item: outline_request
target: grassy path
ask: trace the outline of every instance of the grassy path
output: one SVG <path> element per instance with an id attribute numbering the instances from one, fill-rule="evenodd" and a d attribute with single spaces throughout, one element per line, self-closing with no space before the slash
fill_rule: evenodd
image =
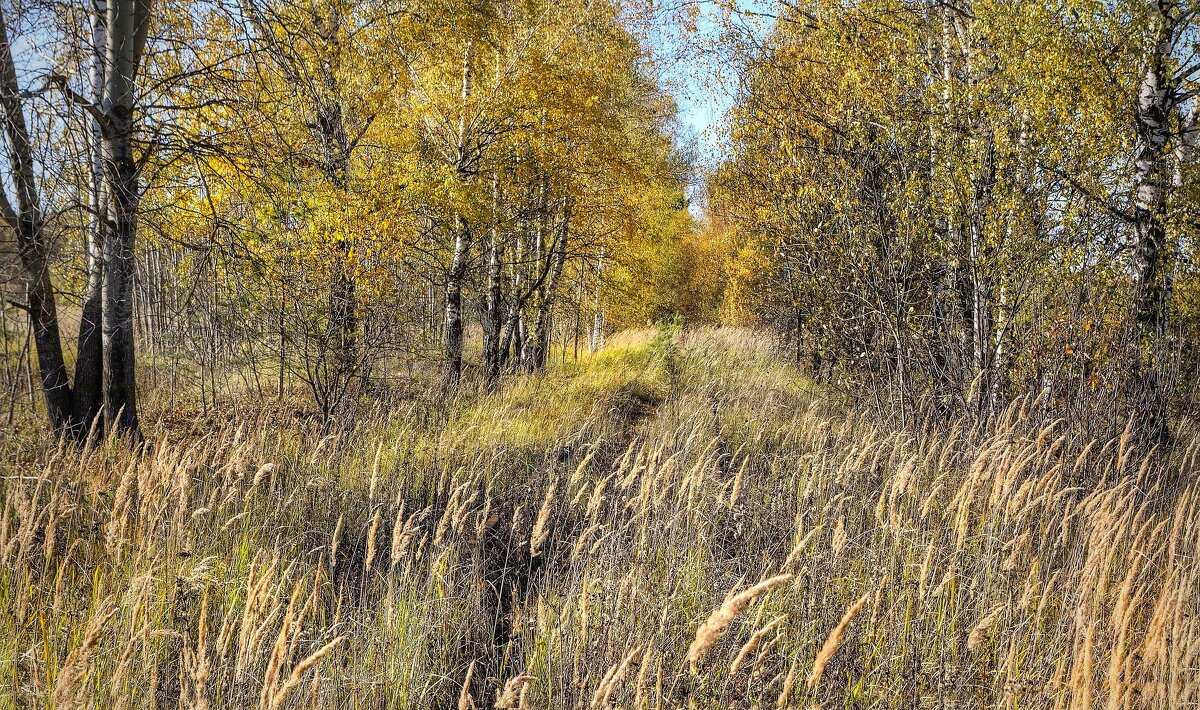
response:
<path id="1" fill-rule="evenodd" d="M 983 438 L 957 430 L 893 431 L 821 394 L 749 333 L 719 331 L 629 335 L 583 363 L 512 381 L 503 392 L 458 400 L 439 418 L 413 406 L 383 413 L 340 442 L 264 420 L 234 423 L 204 436 L 161 442 L 141 460 L 113 445 L 79 459 L 48 450 L 35 453 L 36 465 L 5 463 L 0 475 L 0 706 L 375 707 L 721 707 L 1087 707 L 1100 702 L 1170 708 L 1197 698 L 1197 605 L 1200 522 L 1194 485 L 1166 485 L 1165 468 L 1192 471 L 1192 461 L 1143 457 L 1124 441 L 1073 442 L 1061 422 L 1037 429 L 1018 405 L 995 434 Z"/>

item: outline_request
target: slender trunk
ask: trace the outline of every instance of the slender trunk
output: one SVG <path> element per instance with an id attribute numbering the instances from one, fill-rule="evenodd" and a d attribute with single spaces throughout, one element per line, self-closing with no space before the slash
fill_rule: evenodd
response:
<path id="1" fill-rule="evenodd" d="M 907 402 L 907 384 L 906 363 L 903 346 L 903 340 L 900 333 L 899 322 L 893 329 L 893 340 L 895 347 L 896 377 L 896 384 L 900 417 L 901 428 L 908 426 L 907 413 L 908 409 Z"/>
<path id="2" fill-rule="evenodd" d="M 4 130 L 8 145 L 16 203 L 15 210 L 5 194 L 2 206 L 5 219 L 16 232 L 20 263 L 24 271 L 29 321 L 37 354 L 39 375 L 51 425 L 58 434 L 72 429 L 73 397 L 63 357 L 54 289 L 49 269 L 49 252 L 43 229 L 43 221 L 33 163 L 33 153 L 21 103 L 15 69 L 4 16 L 0 12 L 0 103 L 3 109 Z"/>
<path id="3" fill-rule="evenodd" d="M 515 316 L 513 333 L 512 338 L 512 345 L 511 358 L 517 368 L 523 368 L 527 339 L 527 323 L 522 310 L 517 310 Z"/>
<path id="4" fill-rule="evenodd" d="M 514 302 L 509 305 L 507 318 L 506 317 L 499 345 L 499 364 L 501 368 L 514 360 L 514 353 L 518 351 L 513 346 L 515 336 L 519 320 L 519 312 L 517 304 Z"/>
<path id="5" fill-rule="evenodd" d="M 972 164 L 978 166 L 971 174 L 971 192 L 967 228 L 970 274 L 971 370 L 973 401 L 969 403 L 975 416 L 986 420 L 993 373 L 991 367 L 993 316 L 992 250 L 987 246 L 986 228 L 996 180 L 995 133 L 986 116 L 976 113 L 972 118 L 970 144 L 974 152 Z M 979 72 L 972 22 L 961 14 L 956 14 L 953 23 L 962 54 L 968 106 L 985 101 L 985 97 L 977 97 Z"/>
<path id="6" fill-rule="evenodd" d="M 484 372 L 486 385 L 490 389 L 495 389 L 499 383 L 501 372 L 501 355 L 500 350 L 502 296 L 501 292 L 502 246 L 500 234 L 500 198 L 498 173 L 493 171 L 493 221 L 488 248 L 487 278 L 483 329 L 484 333 Z"/>
<path id="7" fill-rule="evenodd" d="M 1008 288 L 1006 280 L 1002 279 L 997 290 L 997 320 L 993 336 L 993 350 L 991 360 L 992 371 L 989 396 L 989 407 L 993 414 L 1002 410 L 1006 403 L 1006 395 L 1009 385 L 1009 354 L 1006 345 L 1010 323 L 1009 309 L 1010 309 Z"/>
<path id="8" fill-rule="evenodd" d="M 596 282 L 593 307 L 593 319 L 589 341 L 589 349 L 592 354 L 603 348 L 603 343 L 605 324 L 602 295 L 604 264 L 604 249 L 602 245 L 597 261 L 596 272 Z"/>
<path id="9" fill-rule="evenodd" d="M 352 262 L 354 247 L 352 239 L 344 234 L 338 236 L 333 256 L 332 277 L 329 286 L 329 319 L 327 327 L 327 337 L 332 347 L 337 381 L 331 384 L 339 389 L 343 381 L 351 379 L 358 368 L 357 338 L 358 332 L 357 285 Z M 346 131 L 341 104 L 335 98 L 318 103 L 316 108 L 318 139 L 322 149 L 326 179 L 337 195 L 345 195 L 349 184 L 350 141 Z M 337 89 L 331 70 L 326 67 L 324 74 L 327 91 L 335 96 Z M 335 14 L 332 23 L 340 22 L 339 16 Z"/>
<path id="10" fill-rule="evenodd" d="M 285 370 L 287 359 L 287 353 L 286 349 L 287 341 L 285 322 L 286 308 L 286 286 L 281 283 L 279 308 L 277 315 L 278 339 L 279 343 L 278 348 L 277 391 L 277 399 L 282 399 L 284 390 Z"/>
<path id="11" fill-rule="evenodd" d="M 332 346 L 336 369 L 338 383 L 352 378 L 359 365 L 357 336 L 359 327 L 358 320 L 356 294 L 356 280 L 353 274 L 353 267 L 350 263 L 352 246 L 348 239 L 343 238 L 338 243 L 334 258 L 333 275 L 329 288 L 329 319 L 327 336 Z"/>
<path id="12" fill-rule="evenodd" d="M 575 300 L 574 319 L 572 331 L 573 339 L 572 347 L 573 353 L 573 359 L 578 361 L 580 353 L 580 343 L 582 331 L 583 310 L 584 294 L 584 278 L 585 272 L 583 268 L 578 268 L 578 286 Z"/>
<path id="13" fill-rule="evenodd" d="M 460 210 L 456 209 L 453 222 L 454 242 L 450 266 L 447 272 L 445 321 L 446 325 L 445 382 L 448 388 L 457 386 L 461 378 L 462 369 L 463 331 L 462 294 L 471 243 L 471 236 L 466 219 Z M 470 174 L 467 137 L 468 129 L 467 113 L 473 85 L 472 61 L 474 45 L 470 40 L 464 51 L 455 161 L 454 167 L 458 178 L 463 179 Z"/>
<path id="14" fill-rule="evenodd" d="M 455 216 L 454 225 L 455 239 L 450 268 L 447 273 L 445 318 L 446 328 L 445 373 L 446 384 L 450 387 L 456 386 L 461 378 L 462 368 L 463 334 L 462 295 L 470 240 L 469 230 L 465 218 L 460 214 Z"/>
<path id="15" fill-rule="evenodd" d="M 86 429 L 90 428 L 100 414 L 102 399 L 103 345 L 102 331 L 104 246 L 109 228 L 109 200 L 107 195 L 103 157 L 103 137 L 100 125 L 90 120 L 91 132 L 89 144 L 90 162 L 90 218 L 86 240 L 87 274 L 77 344 L 78 355 L 75 365 L 75 419 Z M 105 0 L 95 2 L 93 18 L 92 97 L 96 103 L 101 103 L 104 90 Z"/>
<path id="16" fill-rule="evenodd" d="M 543 173 L 539 182 L 538 193 L 538 217 L 534 232 L 531 250 L 531 260 L 537 269 L 541 269 L 543 263 L 548 266 L 552 263 L 552 259 L 545 256 L 546 248 L 545 241 L 548 224 L 548 176 Z M 527 337 L 531 334 L 521 332 L 518 366 L 525 371 L 532 371 L 535 367 L 534 363 L 535 355 L 533 350 L 536 346 L 537 327 L 536 316 L 532 333 L 533 337 Z M 543 276 L 530 284 L 529 296 L 537 295 L 540 303 L 545 285 L 545 280 Z M 540 305 L 535 311 L 540 310 Z"/>
<path id="17" fill-rule="evenodd" d="M 794 360 L 798 365 L 802 360 L 803 332 L 803 314 L 801 306 L 797 300 L 793 305 L 795 326 L 794 341 Z"/>
<path id="18" fill-rule="evenodd" d="M 511 354 L 518 351 L 513 348 L 513 344 L 519 320 L 520 311 L 523 306 L 523 298 L 524 276 L 523 269 L 519 266 L 524 257 L 524 238 L 527 227 L 523 219 L 518 228 L 518 234 L 521 238 L 516 240 L 514 257 L 510 262 L 512 290 L 512 296 L 509 301 L 499 346 L 500 354 L 500 367 L 502 368 L 515 358 Z"/>
<path id="19" fill-rule="evenodd" d="M 543 284 L 534 319 L 530 354 L 527 365 L 528 369 L 535 370 L 545 368 L 549 346 L 551 312 L 555 301 L 558 282 L 565 262 L 569 232 L 570 212 L 570 202 L 564 206 L 562 221 L 557 238 L 552 245 L 550 254 L 546 257 L 550 260 L 549 271 Z"/>

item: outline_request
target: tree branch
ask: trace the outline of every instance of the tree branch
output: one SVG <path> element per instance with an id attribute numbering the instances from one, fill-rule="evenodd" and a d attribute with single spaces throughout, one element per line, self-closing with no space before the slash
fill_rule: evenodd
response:
<path id="1" fill-rule="evenodd" d="M 72 103 L 84 109 L 97 123 L 105 136 L 111 135 L 113 127 L 111 119 L 100 107 L 90 100 L 73 90 L 69 85 L 66 77 L 58 74 L 50 74 L 47 78 L 48 82 L 56 86 L 63 95 Z"/>
<path id="2" fill-rule="evenodd" d="M 1106 198 L 1096 194 L 1064 170 L 1047 165 L 1039 159 L 1038 162 L 1039 166 L 1065 181 L 1078 192 L 1119 219 L 1130 224 L 1136 222 L 1136 217 L 1113 203 Z"/>

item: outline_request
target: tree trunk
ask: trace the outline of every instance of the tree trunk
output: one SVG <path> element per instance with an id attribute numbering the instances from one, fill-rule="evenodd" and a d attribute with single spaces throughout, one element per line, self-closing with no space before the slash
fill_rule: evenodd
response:
<path id="1" fill-rule="evenodd" d="M 113 134 L 105 142 L 105 159 L 113 194 L 114 226 L 104 252 L 102 335 L 103 343 L 104 410 L 108 425 L 118 431 L 136 433 L 139 429 L 136 403 L 135 348 L 133 336 L 133 297 L 134 255 L 140 187 L 131 145 L 132 121 L 131 109 L 120 107 L 109 114 L 113 120 Z"/>
<path id="2" fill-rule="evenodd" d="M 1171 90 L 1166 84 L 1164 63 L 1171 48 L 1164 45 L 1149 59 L 1147 69 L 1139 87 L 1136 117 L 1137 136 L 1134 161 L 1136 193 L 1133 209 L 1134 243 L 1133 248 L 1133 317 L 1143 339 L 1155 339 L 1165 331 L 1165 309 L 1161 276 L 1166 238 L 1164 221 L 1166 210 L 1166 188 L 1169 178 L 1167 168 L 1167 145 L 1170 138 L 1169 122 Z"/>
<path id="3" fill-rule="evenodd" d="M 527 221 L 521 218 L 517 230 L 517 238 L 514 245 L 515 252 L 510 262 L 512 295 L 509 301 L 499 346 L 500 366 L 502 368 L 511 362 L 519 359 L 519 349 L 513 347 L 525 296 L 524 289 L 525 278 L 524 269 L 521 265 L 525 258 L 525 239 L 528 229 Z"/>
<path id="4" fill-rule="evenodd" d="M 103 100 L 100 108 L 106 120 L 103 132 L 103 154 L 113 224 L 104 248 L 102 336 L 103 342 L 103 404 L 105 420 L 110 429 L 140 438 L 137 405 L 133 327 L 133 303 L 134 255 L 140 194 L 139 167 L 133 155 L 134 115 L 134 85 L 140 66 L 148 30 L 151 0 L 109 0 L 107 5 L 106 62 Z"/>
<path id="5" fill-rule="evenodd" d="M 461 378 L 462 366 L 463 332 L 462 293 L 471 243 L 471 237 L 466 219 L 460 210 L 456 209 L 453 222 L 454 242 L 450 266 L 447 272 L 446 295 L 446 326 L 445 383 L 448 388 L 457 386 Z M 473 41 L 468 41 L 463 55 L 462 76 L 456 149 L 454 166 L 457 178 L 462 179 L 470 174 L 467 137 L 468 129 L 467 112 L 473 86 L 472 60 L 474 47 Z"/>
<path id="6" fill-rule="evenodd" d="M 329 287 L 329 317 L 327 338 L 332 347 L 338 387 L 342 381 L 351 379 L 359 366 L 357 337 L 359 328 L 356 295 L 356 280 L 352 272 L 353 266 L 349 263 L 352 247 L 348 239 L 342 238 L 338 242 L 334 258 L 336 262 L 333 266 L 333 274 Z"/>
<path id="7" fill-rule="evenodd" d="M 466 221 L 460 214 L 455 217 L 454 223 L 455 241 L 450 267 L 447 272 L 445 321 L 446 325 L 445 378 L 447 387 L 454 387 L 460 382 L 462 370 L 463 333 L 462 294 L 470 241 L 469 230 Z"/>
<path id="8" fill-rule="evenodd" d="M 512 348 L 512 359 L 515 361 L 516 367 L 521 368 L 525 367 L 525 358 L 527 353 L 528 333 L 528 327 L 527 320 L 522 310 L 516 310 L 515 325 Z"/>
<path id="9" fill-rule="evenodd" d="M 1168 165 L 1171 134 L 1170 117 L 1177 107 L 1178 97 L 1170 65 L 1178 34 L 1178 19 L 1172 15 L 1179 8 L 1173 4 L 1159 4 L 1160 17 L 1156 18 L 1154 44 L 1145 61 L 1145 70 L 1138 88 L 1135 122 L 1134 173 L 1135 197 L 1131 216 L 1134 234 L 1132 257 L 1132 319 L 1137 336 L 1137 354 L 1129 381 L 1134 385 L 1137 415 L 1143 422 L 1144 430 L 1153 438 L 1159 438 L 1167 432 L 1164 396 L 1159 378 L 1157 350 L 1166 331 L 1166 305 L 1163 279 L 1167 234 L 1165 222 L 1171 175 Z"/>
<path id="10" fill-rule="evenodd" d="M 551 312 L 555 301 L 557 285 L 565 262 L 569 232 L 570 206 L 569 201 L 564 207 L 559 233 L 547 256 L 550 266 L 541 288 L 533 324 L 533 329 L 529 344 L 530 348 L 526 366 L 531 371 L 543 369 L 546 364 L 549 346 Z"/>
<path id="11" fill-rule="evenodd" d="M 604 248 L 602 244 L 597 261 L 596 272 L 596 282 L 593 307 L 593 316 L 589 344 L 589 351 L 593 354 L 603 347 L 605 324 L 602 293 L 604 265 Z"/>
<path id="12" fill-rule="evenodd" d="M 519 348 L 513 346 L 520 318 L 520 313 L 518 305 L 514 300 L 509 306 L 499 344 L 499 363 L 501 368 L 513 361 L 519 360 Z"/>
<path id="13" fill-rule="evenodd" d="M 359 366 L 357 347 L 358 319 L 356 280 L 351 262 L 354 248 L 354 244 L 349 236 L 343 234 L 338 236 L 333 257 L 332 276 L 329 286 L 329 320 L 327 326 L 327 338 L 333 350 L 335 382 L 331 383 L 335 389 L 340 389 L 344 382 L 352 379 Z M 321 146 L 325 178 L 338 196 L 345 195 L 349 185 L 350 140 L 346 128 L 341 104 L 334 98 L 315 101 L 317 140 Z M 335 77 L 327 67 L 323 67 L 323 78 L 326 90 L 330 97 L 336 97 L 338 89 Z M 329 23 L 334 29 L 341 24 L 340 14 L 334 12 Z M 329 33 L 336 37 L 336 28 Z"/>
<path id="14" fill-rule="evenodd" d="M 73 397 L 63 357 L 54 290 L 49 268 L 49 251 L 46 243 L 33 163 L 33 153 L 21 103 L 13 58 L 4 17 L 0 12 L 0 103 L 3 107 L 5 135 L 8 143 L 16 203 L 15 210 L 5 194 L 2 206 L 5 218 L 16 233 L 20 260 L 25 279 L 28 313 L 38 360 L 39 375 L 51 425 L 57 433 L 65 433 L 73 428 Z"/>
<path id="15" fill-rule="evenodd" d="M 483 353 L 485 382 L 488 389 L 493 390 L 498 386 L 501 373 L 501 318 L 502 308 L 501 275 L 503 252 L 500 233 L 500 198 L 498 173 L 493 172 L 493 221 L 488 248 L 487 278 L 483 324 L 484 348 Z"/>
<path id="16" fill-rule="evenodd" d="M 102 397 L 103 341 L 102 335 L 104 246 L 109 228 L 110 203 L 105 184 L 102 128 L 97 122 L 91 120 L 91 134 L 89 144 L 90 170 L 89 177 L 91 182 L 89 196 L 91 211 L 86 244 L 87 274 L 77 344 L 78 353 L 75 365 L 75 416 L 77 423 L 87 430 L 96 422 L 101 410 Z M 102 101 L 104 90 L 104 59 L 106 0 L 100 0 L 94 4 L 93 22 L 92 97 L 97 105 Z"/>

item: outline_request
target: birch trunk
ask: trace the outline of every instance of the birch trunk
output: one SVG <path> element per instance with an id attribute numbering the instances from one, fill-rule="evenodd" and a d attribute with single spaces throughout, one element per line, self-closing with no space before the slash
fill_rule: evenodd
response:
<path id="1" fill-rule="evenodd" d="M 1137 335 L 1138 356 L 1134 360 L 1130 381 L 1136 388 L 1137 405 L 1144 429 L 1152 437 L 1157 438 L 1166 434 L 1165 399 L 1159 379 L 1157 349 L 1166 331 L 1166 292 L 1164 286 L 1164 268 L 1167 255 L 1166 213 L 1172 173 L 1169 168 L 1171 132 L 1170 117 L 1177 107 L 1178 97 L 1170 64 L 1178 40 L 1179 20 L 1174 16 L 1179 7 L 1174 3 L 1167 2 L 1158 4 L 1159 15 L 1155 20 L 1151 48 L 1144 60 L 1145 68 L 1138 88 L 1135 119 L 1134 174 L 1135 196 L 1130 217 L 1134 233 L 1131 270 L 1132 298 L 1132 318 Z"/>
<path id="2" fill-rule="evenodd" d="M 547 362 L 550 334 L 552 310 L 556 299 L 558 283 L 565 263 L 571 211 L 570 203 L 568 201 L 563 209 L 562 221 L 556 238 L 547 257 L 550 261 L 547 275 L 541 288 L 534 320 L 532 336 L 530 340 L 531 349 L 528 365 L 529 370 L 539 370 L 544 368 Z"/>
<path id="3" fill-rule="evenodd" d="M 1143 339 L 1156 338 L 1165 331 L 1165 313 L 1161 273 L 1163 265 L 1166 236 L 1165 222 L 1167 187 L 1170 178 L 1167 168 L 1170 133 L 1169 118 L 1172 108 L 1172 89 L 1165 65 L 1172 52 L 1172 32 L 1168 29 L 1164 17 L 1155 49 L 1147 58 L 1145 71 L 1138 89 L 1134 159 L 1135 199 L 1132 212 L 1134 232 L 1132 275 L 1133 293 L 1133 316 Z"/>
<path id="4" fill-rule="evenodd" d="M 107 191 L 103 158 L 103 135 L 101 125 L 90 119 L 91 129 L 89 147 L 90 168 L 89 177 L 91 183 L 89 192 L 90 214 L 86 246 L 87 274 L 77 344 L 78 353 L 75 365 L 75 415 L 77 422 L 85 428 L 90 428 L 100 416 L 102 401 L 103 343 L 102 331 L 103 309 L 103 282 L 104 247 L 109 229 L 110 202 Z M 93 14 L 91 85 L 93 102 L 98 105 L 103 101 L 104 89 L 107 0 L 97 0 L 94 5 Z"/>
<path id="5" fill-rule="evenodd" d="M 589 341 L 589 351 L 593 354 L 603 347 L 605 324 L 602 293 L 604 265 L 604 249 L 602 245 L 597 261 L 596 272 L 597 283 L 595 289 L 591 330 Z"/>
<path id="6" fill-rule="evenodd" d="M 139 168 L 133 153 L 135 83 L 146 41 L 151 5 L 151 0 L 109 0 L 106 9 L 106 56 L 103 99 L 100 108 L 106 120 L 102 144 L 107 187 L 111 203 L 112 227 L 103 248 L 104 264 L 102 285 L 103 393 L 104 418 L 110 429 L 140 438 L 135 370 L 135 345 L 133 335 L 133 304 L 134 254 L 140 196 Z"/>
<path id="7" fill-rule="evenodd" d="M 500 233 L 500 193 L 498 173 L 494 171 L 492 176 L 493 208 L 492 225 L 488 247 L 487 279 L 483 323 L 484 339 L 484 370 L 486 386 L 490 389 L 495 389 L 499 383 L 501 372 L 501 350 L 502 308 L 501 275 L 503 255 L 503 246 Z"/>
<path id="8" fill-rule="evenodd" d="M 451 387 L 456 386 L 461 378 L 462 368 L 463 334 L 462 293 L 470 240 L 466 220 L 460 215 L 456 215 L 454 223 L 455 242 L 450 267 L 447 272 L 445 300 L 446 344 L 445 358 L 446 362 L 446 384 Z"/>
<path id="9" fill-rule="evenodd" d="M 447 387 L 458 386 L 462 374 L 463 331 L 462 293 L 471 244 L 471 236 L 465 217 L 457 209 L 453 221 L 454 243 L 450 265 L 447 271 L 445 321 L 446 325 L 445 380 Z M 463 58 L 462 81 L 455 161 L 455 169 L 459 180 L 468 174 L 467 134 L 468 130 L 467 113 L 473 85 L 472 59 L 473 53 L 473 42 L 468 42 Z"/>

